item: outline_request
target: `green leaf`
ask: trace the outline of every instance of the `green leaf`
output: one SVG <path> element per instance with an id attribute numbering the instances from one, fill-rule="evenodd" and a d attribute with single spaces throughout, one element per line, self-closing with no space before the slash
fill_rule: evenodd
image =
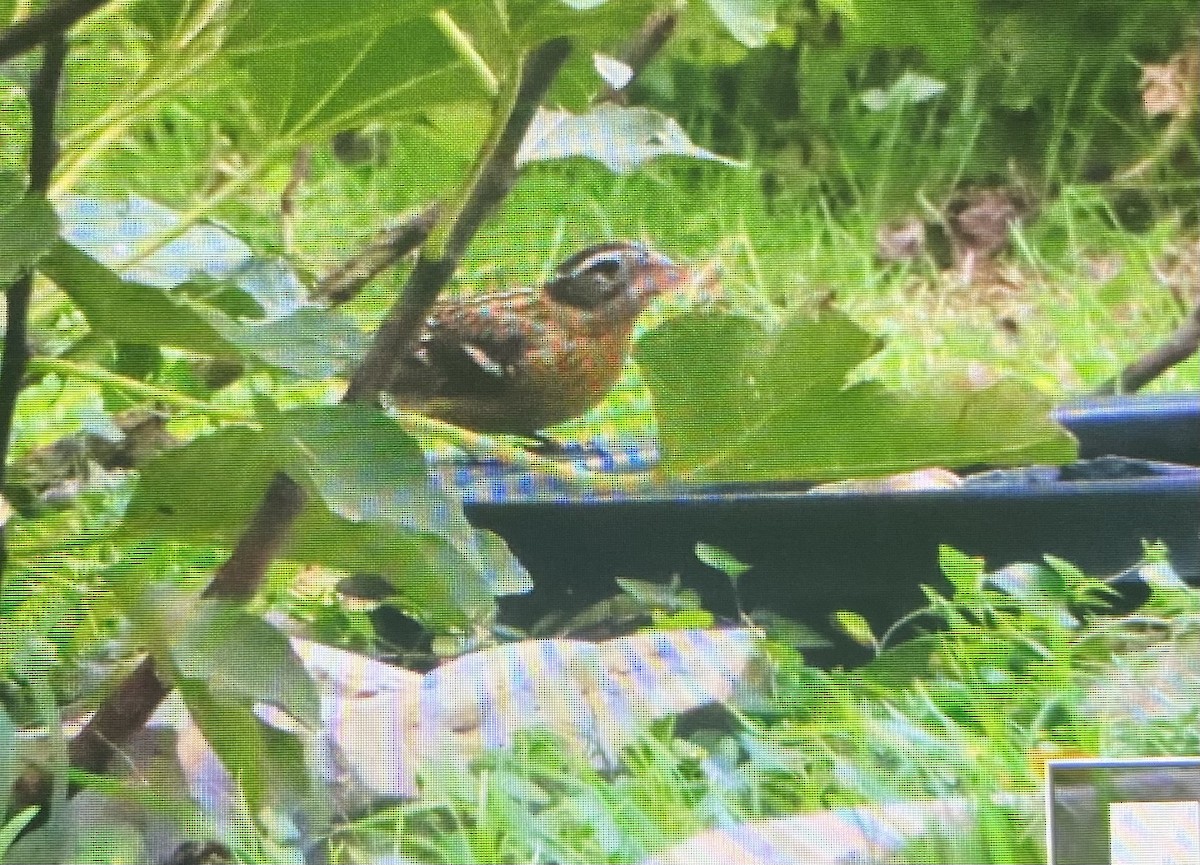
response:
<path id="1" fill-rule="evenodd" d="M 469 57 L 463 55 L 451 39 L 425 14 L 438 3 L 381 3 L 358 0 L 350 5 L 363 10 L 361 19 L 338 2 L 279 3 L 262 0 L 243 18 L 228 42 L 234 64 L 244 72 L 255 112 L 275 137 L 295 140 L 316 138 L 372 120 L 416 114 L 440 104 L 488 99 L 488 93 Z"/>
<path id="2" fill-rule="evenodd" d="M 849 611 L 837 611 L 830 615 L 830 622 L 837 630 L 864 647 L 873 648 L 879 644 L 868 621 L 860 614 Z"/>
<path id="3" fill-rule="evenodd" d="M 82 311 L 93 331 L 108 338 L 132 343 L 163 345 L 234 360 L 240 356 L 237 347 L 222 335 L 219 328 L 220 314 L 206 315 L 200 307 L 181 295 L 176 297 L 161 289 L 123 279 L 111 270 L 66 241 L 58 241 L 42 261 L 39 267 Z"/>
<path id="4" fill-rule="evenodd" d="M 306 308 L 279 319 L 261 324 L 252 323 L 244 324 L 230 322 L 222 324 L 221 331 L 242 353 L 266 364 L 312 378 L 326 378 L 344 373 L 356 367 L 366 352 L 370 340 L 350 317 L 336 310 L 313 308 Z"/>
<path id="5" fill-rule="evenodd" d="M 616 578 L 615 582 L 640 610 L 656 610 L 673 612 L 698 609 L 701 601 L 694 590 L 681 588 L 677 577 L 668 585 L 629 578 Z"/>
<path id="6" fill-rule="evenodd" d="M 672 155 L 719 162 L 730 166 L 745 167 L 740 163 L 693 144 L 677 121 L 651 109 L 642 107 L 630 108 L 605 103 L 582 116 L 559 110 L 539 109 L 517 156 L 518 166 L 534 162 L 581 156 L 598 161 L 616 173 L 629 173 L 648 161 L 661 156 Z"/>
<path id="7" fill-rule="evenodd" d="M 230 775 L 237 781 L 255 813 L 295 795 L 307 793 L 308 781 L 303 743 L 294 735 L 271 727 L 258 717 L 250 704 L 226 693 L 209 691 L 200 680 L 181 679 L 177 686 L 192 718 Z"/>
<path id="8" fill-rule="evenodd" d="M 125 533 L 229 544 L 237 537 L 255 509 L 273 473 L 284 469 L 313 494 L 292 529 L 282 555 L 294 561 L 316 563 L 345 570 L 378 573 L 394 585 L 406 606 L 435 627 L 459 627 L 489 613 L 494 595 L 528 591 L 528 575 L 496 535 L 473 528 L 464 515 L 459 501 L 432 487 L 420 448 L 382 412 L 352 405 L 298 409 L 268 420 L 263 431 L 228 427 L 146 463 L 126 516 Z M 211 478 L 221 478 L 221 488 L 214 491 Z"/>
<path id="9" fill-rule="evenodd" d="M 228 601 L 202 600 L 190 613 L 170 651 L 178 674 L 190 679 L 203 681 L 210 692 L 235 697 L 253 704 L 265 704 L 277 707 L 310 729 L 320 727 L 320 703 L 317 688 L 285 636 L 261 618 Z"/>
<path id="10" fill-rule="evenodd" d="M 762 47 L 776 27 L 776 0 L 705 0 L 715 16 L 736 40 L 749 48 Z"/>
<path id="11" fill-rule="evenodd" d="M 984 558 L 969 556 L 954 548 L 947 545 L 940 545 L 938 555 L 939 568 L 954 588 L 956 599 L 961 600 L 966 596 L 977 594 L 981 588 L 986 575 Z"/>
<path id="12" fill-rule="evenodd" d="M 197 285 L 186 283 L 169 290 L 124 279 L 95 259 L 63 240 L 55 244 L 40 266 L 43 273 L 54 282 L 78 305 L 95 334 L 122 342 L 143 345 L 167 346 L 210 356 L 272 366 L 314 378 L 324 378 L 344 372 L 356 365 L 365 351 L 368 339 L 348 316 L 336 310 L 306 308 L 268 322 L 238 322 L 219 309 L 199 303 L 194 296 L 211 293 L 214 281 L 206 277 Z"/>
<path id="13" fill-rule="evenodd" d="M 55 375 L 48 375 L 24 387 L 18 397 L 14 426 L 16 432 L 12 454 L 14 458 L 21 459 L 37 449 L 51 445 L 69 436 L 85 433 L 98 436 L 109 441 L 120 441 L 124 434 L 106 409 L 100 389 L 94 385 L 77 380 L 64 380 Z"/>
<path id="14" fill-rule="evenodd" d="M 676 318 L 646 335 L 637 345 L 636 356 L 654 400 L 666 468 L 673 475 L 694 482 L 845 478 L 888 474 L 922 467 L 1071 461 L 1077 452 L 1072 436 L 1049 419 L 1049 405 L 1038 393 L 1009 381 L 983 390 L 921 395 L 890 391 L 874 381 L 846 386 L 846 375 L 875 352 L 879 341 L 841 314 L 794 320 L 771 334 L 747 318 L 716 314 Z"/>
<path id="15" fill-rule="evenodd" d="M 6 287 L 18 277 L 30 271 L 56 240 L 58 232 L 58 220 L 51 205 L 40 195 L 29 194 L 6 210 L 0 208 L 0 286 Z"/>
<path id="16" fill-rule="evenodd" d="M 701 609 L 693 609 L 668 612 L 656 609 L 651 611 L 651 616 L 654 629 L 661 630 L 679 630 L 702 629 L 713 627 L 715 619 L 711 612 Z"/>
<path id="17" fill-rule="evenodd" d="M 736 583 L 737 579 L 752 567 L 742 562 L 726 551 L 718 547 L 701 542 L 695 545 L 695 555 L 703 563 L 725 574 L 731 581 Z"/>
<path id="18" fill-rule="evenodd" d="M 749 616 L 750 621 L 764 630 L 768 639 L 792 648 L 818 648 L 827 647 L 831 644 L 828 639 L 820 634 L 808 625 L 781 615 L 768 609 L 756 609 Z"/>
<path id="19" fill-rule="evenodd" d="M 577 50 L 587 50 L 595 47 L 619 45 L 637 29 L 656 5 L 652 0 L 512 0 L 506 4 L 511 35 L 521 46 L 531 47 L 558 36 L 570 36 Z"/>

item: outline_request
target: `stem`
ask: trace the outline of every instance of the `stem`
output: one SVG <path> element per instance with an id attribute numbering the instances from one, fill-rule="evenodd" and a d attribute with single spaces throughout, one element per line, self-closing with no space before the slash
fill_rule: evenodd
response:
<path id="1" fill-rule="evenodd" d="M 258 159 L 246 166 L 238 175 L 227 180 L 216 192 L 180 215 L 178 223 L 169 229 L 142 242 L 129 257 L 113 265 L 111 269 L 119 272 L 143 261 L 183 235 L 198 223 L 207 218 L 216 208 L 259 178 L 270 166 L 281 148 L 272 146 Z"/>
<path id="2" fill-rule="evenodd" d="M 33 358 L 29 364 L 30 371 L 37 373 L 57 373 L 65 376 L 78 378 L 114 388 L 133 395 L 158 402 L 169 404 L 217 419 L 250 424 L 254 417 L 238 410 L 215 407 L 209 403 L 184 394 L 121 375 L 95 365 L 79 363 L 61 358 Z"/>
<path id="3" fill-rule="evenodd" d="M 44 47 L 42 63 L 30 85 L 29 98 L 31 121 L 31 141 L 29 162 L 30 194 L 44 195 L 56 161 L 58 147 L 54 133 L 55 117 L 66 51 L 66 40 L 61 34 L 51 35 Z M 32 267 L 11 285 L 7 292 L 6 325 L 3 349 L 0 359 L 0 487 L 5 481 L 16 405 L 29 359 L 27 336 L 28 317 L 34 279 Z M 3 526 L 0 526 L 0 590 L 7 558 Z"/>
<path id="4" fill-rule="evenodd" d="M 470 65 L 486 88 L 489 95 L 496 96 L 500 93 L 500 83 L 485 59 L 477 51 L 468 34 L 461 29 L 445 9 L 434 12 L 433 21 L 443 35 L 447 37 L 456 50 Z"/>
<path id="5" fill-rule="evenodd" d="M 1164 342 L 1126 366 L 1116 378 L 1107 382 L 1095 391 L 1095 395 L 1112 395 L 1134 393 L 1152 381 L 1165 371 L 1189 358 L 1200 350 L 1200 303 L 1197 303 L 1175 332 Z"/>
<path id="6" fill-rule="evenodd" d="M 0 64 L 5 62 L 38 46 L 61 37 L 79 20 L 110 1 L 108 0 L 62 0 L 0 32 Z"/>

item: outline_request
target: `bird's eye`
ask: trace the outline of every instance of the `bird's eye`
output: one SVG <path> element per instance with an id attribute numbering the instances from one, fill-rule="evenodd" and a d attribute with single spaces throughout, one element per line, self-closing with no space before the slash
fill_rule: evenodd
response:
<path id="1" fill-rule="evenodd" d="M 587 267 L 586 271 L 610 278 L 615 278 L 621 273 L 622 267 L 622 261 L 616 258 L 608 258 L 591 262 Z"/>

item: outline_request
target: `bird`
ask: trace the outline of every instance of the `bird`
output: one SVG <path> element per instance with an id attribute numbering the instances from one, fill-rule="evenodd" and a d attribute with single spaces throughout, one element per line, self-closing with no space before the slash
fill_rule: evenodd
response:
<path id="1" fill-rule="evenodd" d="M 436 302 L 412 348 L 394 364 L 386 390 L 398 406 L 486 434 L 512 434 L 545 440 L 538 431 L 579 416 L 603 400 L 618 379 L 629 354 L 634 322 L 655 297 L 692 283 L 693 270 L 638 242 L 616 241 L 592 245 L 563 260 L 542 286 Z"/>

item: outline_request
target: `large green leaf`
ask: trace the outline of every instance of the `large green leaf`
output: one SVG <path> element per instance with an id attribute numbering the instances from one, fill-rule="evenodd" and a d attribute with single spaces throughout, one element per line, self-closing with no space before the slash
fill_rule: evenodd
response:
<path id="1" fill-rule="evenodd" d="M 578 115 L 565 111 L 540 109 L 523 142 L 517 158 L 518 164 L 580 156 L 597 160 L 616 173 L 629 173 L 649 160 L 668 155 L 715 161 L 736 166 L 740 164 L 694 144 L 677 121 L 649 108 L 641 107 L 630 108 L 608 104 L 599 106 L 584 114 Z"/>
<path id="2" fill-rule="evenodd" d="M 29 271 L 56 239 L 58 231 L 58 222 L 53 209 L 43 197 L 31 194 L 25 196 L 6 210 L 0 207 L 0 287 L 5 287 L 19 276 Z"/>
<path id="3" fill-rule="evenodd" d="M 489 612 L 494 595 L 528 591 L 528 575 L 496 535 L 474 529 L 465 518 L 460 503 L 431 486 L 420 448 L 384 414 L 362 406 L 301 408 L 267 421 L 264 431 L 228 427 L 146 464 L 126 516 L 125 532 L 228 544 L 237 537 L 254 511 L 274 471 L 283 469 L 312 492 L 309 503 L 293 526 L 283 555 L 291 559 L 353 571 L 377 572 L 389 580 L 412 609 L 434 626 L 459 627 Z M 220 489 L 213 489 L 213 478 L 220 478 Z"/>
<path id="4" fill-rule="evenodd" d="M 271 23 L 264 32 L 250 23 L 269 12 L 244 17 L 241 28 L 229 44 L 234 64 L 244 71 L 255 112 L 274 136 L 297 139 L 320 137 L 372 119 L 416 114 L 435 105 L 487 98 L 487 91 L 472 63 L 432 19 L 420 15 L 435 3 L 352 3 L 375 11 L 363 16 L 369 27 L 336 4 L 322 2 L 312 11 L 307 3 L 260 3 L 255 6 L 270 6 Z M 311 27 L 310 13 L 319 20 L 333 21 L 328 27 Z"/>
<path id="5" fill-rule="evenodd" d="M 204 681 L 209 691 L 256 704 L 274 705 L 312 730 L 320 726 L 320 702 L 316 686 L 285 636 L 261 618 L 232 603 L 206 599 L 190 611 L 185 624 L 170 648 L 175 671 L 185 678 Z"/>
<path id="6" fill-rule="evenodd" d="M 207 279 L 166 289 L 125 279 L 74 246 L 61 240 L 39 264 L 43 273 L 56 283 L 81 310 L 95 334 L 116 340 L 140 345 L 166 346 L 220 358 L 263 364 L 314 378 L 330 377 L 353 367 L 365 352 L 367 339 L 349 317 L 335 310 L 306 308 L 267 322 L 245 322 L 234 319 L 218 308 L 198 302 L 194 297 L 212 295 L 217 281 Z M 232 292 L 237 286 L 226 285 Z"/>
<path id="7" fill-rule="evenodd" d="M 234 359 L 240 356 L 237 347 L 223 336 L 212 318 L 187 299 L 151 286 L 125 280 L 90 256 L 65 241 L 58 241 L 40 264 L 41 271 L 69 296 L 82 311 L 93 331 L 105 337 L 132 343 L 163 345 L 209 355 Z"/>
<path id="8" fill-rule="evenodd" d="M 637 346 L 637 358 L 654 398 L 667 471 L 684 479 L 705 482 L 747 480 L 818 479 L 879 475 L 932 465 L 955 467 L 982 464 L 1071 461 L 1077 452 L 1072 436 L 1048 418 L 1049 404 L 1037 392 L 1010 381 L 981 390 L 918 396 L 889 390 L 874 381 L 846 386 L 846 375 L 875 351 L 879 342 L 844 316 L 835 313 L 817 319 L 792 321 L 773 334 L 747 319 L 725 314 L 676 319 L 648 334 Z"/>
<path id="9" fill-rule="evenodd" d="M 345 36 L 361 37 L 414 19 L 423 18 L 439 8 L 452 5 L 444 0 L 393 0 L 387 3 L 376 0 L 306 0 L 302 4 L 290 0 L 239 0 L 225 39 L 226 49 L 239 55 L 310 45 Z"/>
<path id="10" fill-rule="evenodd" d="M 305 747 L 297 736 L 270 726 L 257 716 L 250 702 L 226 692 L 208 688 L 203 680 L 183 678 L 176 683 L 191 717 L 228 772 L 237 782 L 255 813 L 261 813 L 260 809 L 275 806 L 308 792 L 308 773 L 305 767 Z"/>

